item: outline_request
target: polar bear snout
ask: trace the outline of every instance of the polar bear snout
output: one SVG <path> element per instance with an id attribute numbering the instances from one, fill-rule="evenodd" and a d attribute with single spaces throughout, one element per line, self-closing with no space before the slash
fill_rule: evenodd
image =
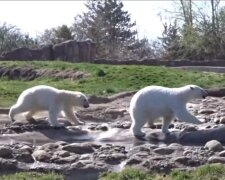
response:
<path id="1" fill-rule="evenodd" d="M 89 104 L 84 104 L 83 106 L 84 108 L 88 108 L 89 106 Z"/>
<path id="2" fill-rule="evenodd" d="M 90 105 L 89 106 L 89 101 L 86 99 L 84 99 L 83 106 L 84 108 L 88 108 Z"/>
<path id="3" fill-rule="evenodd" d="M 205 99 L 208 95 L 208 94 L 207 90 L 202 90 L 202 98 Z"/>

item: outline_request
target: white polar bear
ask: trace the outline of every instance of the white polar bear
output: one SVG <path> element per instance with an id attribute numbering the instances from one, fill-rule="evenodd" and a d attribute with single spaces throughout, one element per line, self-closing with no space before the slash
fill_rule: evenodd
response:
<path id="1" fill-rule="evenodd" d="M 33 118 L 32 116 L 37 112 L 46 110 L 50 113 L 48 119 L 51 126 L 61 126 L 57 120 L 58 115 L 60 111 L 64 112 L 65 115 L 68 119 L 70 121 L 76 125 L 79 124 L 83 124 L 83 122 L 79 121 L 75 114 L 74 115 L 73 108 L 76 106 L 87 108 L 89 107 L 89 103 L 87 98 L 83 93 L 75 91 L 61 90 L 48 86 L 43 85 L 39 85 L 28 89 L 22 92 L 17 101 L 17 103 L 10 108 L 9 115 L 12 121 L 15 121 L 13 117 L 17 114 L 26 112 L 25 117 L 28 120 Z"/>
<path id="2" fill-rule="evenodd" d="M 201 122 L 194 116 L 187 111 L 186 106 L 187 102 L 193 99 L 200 98 L 205 98 L 207 95 L 207 91 L 198 86 L 194 85 L 188 85 L 183 87 L 177 88 L 170 88 L 158 86 L 149 86 L 144 88 L 140 90 L 135 94 L 131 100 L 130 105 L 130 114 L 132 121 L 131 129 L 132 133 L 136 136 L 145 136 L 145 133 L 142 132 L 141 129 L 147 121 L 150 127 L 153 123 L 157 119 L 163 118 L 162 133 L 169 133 L 168 129 L 170 124 L 172 120 L 176 117 L 181 120 L 188 123 L 200 124 Z"/>

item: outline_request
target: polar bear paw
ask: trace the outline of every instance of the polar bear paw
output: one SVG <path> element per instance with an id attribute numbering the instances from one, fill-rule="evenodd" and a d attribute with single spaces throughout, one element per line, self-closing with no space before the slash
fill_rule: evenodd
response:
<path id="1" fill-rule="evenodd" d="M 145 133 L 140 131 L 141 132 L 136 133 L 138 132 L 134 133 L 133 131 L 134 136 L 137 137 L 144 137 L 146 134 Z"/>
<path id="2" fill-rule="evenodd" d="M 166 135 L 170 135 L 170 131 L 167 129 L 162 129 L 162 132 Z"/>
<path id="3" fill-rule="evenodd" d="M 77 121 L 74 125 L 84 125 L 85 123 L 81 121 Z"/>
<path id="4" fill-rule="evenodd" d="M 51 127 L 58 128 L 64 127 L 64 125 L 59 123 L 55 124 L 50 124 Z"/>

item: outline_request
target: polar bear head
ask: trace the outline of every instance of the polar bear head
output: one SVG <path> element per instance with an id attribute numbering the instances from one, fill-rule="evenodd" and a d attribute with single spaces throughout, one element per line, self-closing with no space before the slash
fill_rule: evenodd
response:
<path id="1" fill-rule="evenodd" d="M 76 104 L 76 106 L 79 106 L 84 108 L 88 108 L 89 107 L 89 103 L 88 99 L 83 93 L 79 92 L 77 92 L 76 95 L 78 97 L 75 97 L 74 101 Z"/>
<path id="2" fill-rule="evenodd" d="M 62 90 L 60 93 L 60 97 L 59 99 L 67 106 L 76 106 L 80 107 L 87 108 L 89 107 L 89 103 L 88 99 L 83 93 L 76 91 L 68 91 Z"/>
<path id="3" fill-rule="evenodd" d="M 199 99 L 204 98 L 202 99 L 206 98 L 206 97 L 208 94 L 206 90 L 196 85 L 186 85 L 188 86 L 184 86 L 185 94 L 187 95 L 188 99 L 188 100 L 195 99 Z"/>

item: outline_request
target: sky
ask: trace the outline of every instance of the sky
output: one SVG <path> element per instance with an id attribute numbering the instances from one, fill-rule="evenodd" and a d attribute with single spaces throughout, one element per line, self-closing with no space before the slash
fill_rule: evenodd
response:
<path id="1" fill-rule="evenodd" d="M 87 10 L 84 4 L 87 1 L 51 1 L 0 1 L 0 23 L 6 22 L 7 24 L 16 25 L 20 29 L 22 33 L 29 33 L 30 37 L 35 37 L 41 34 L 45 29 L 49 29 L 55 27 L 65 24 L 69 26 L 73 24 L 75 16 Z M 123 0 L 124 10 L 128 11 L 131 16 L 131 20 L 136 22 L 136 27 L 139 33 L 138 34 L 139 38 L 145 37 L 149 39 L 153 39 L 161 35 L 163 29 L 162 22 L 158 13 L 164 12 L 164 9 L 171 10 L 173 7 L 172 1 L 141 1 L 139 0 L 133 1 Z"/>

